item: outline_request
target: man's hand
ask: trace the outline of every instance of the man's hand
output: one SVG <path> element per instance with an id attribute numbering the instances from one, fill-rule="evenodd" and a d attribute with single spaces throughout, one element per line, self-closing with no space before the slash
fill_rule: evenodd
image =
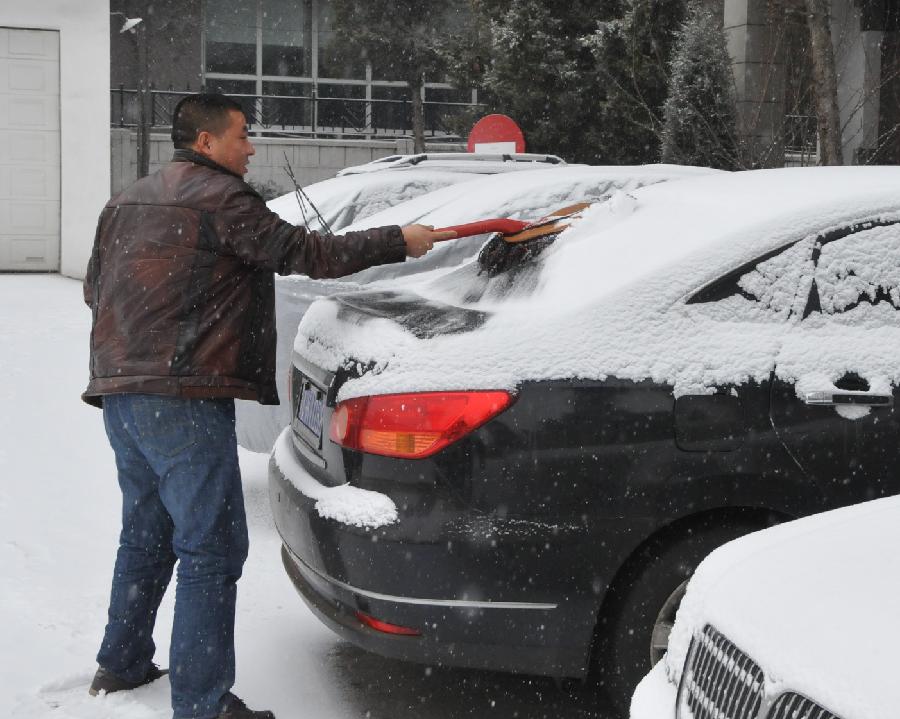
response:
<path id="1" fill-rule="evenodd" d="M 406 252 L 407 256 L 415 258 L 420 257 L 427 253 L 433 246 L 434 242 L 450 239 L 457 237 L 454 231 L 435 232 L 433 226 L 429 226 L 418 224 L 414 224 L 403 227 L 401 231 L 406 244 Z"/>

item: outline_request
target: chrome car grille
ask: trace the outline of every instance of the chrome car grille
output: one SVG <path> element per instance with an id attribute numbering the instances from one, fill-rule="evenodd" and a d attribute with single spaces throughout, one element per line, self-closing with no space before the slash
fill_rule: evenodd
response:
<path id="1" fill-rule="evenodd" d="M 767 719 L 840 719 L 836 715 L 804 696 L 794 693 L 783 693 L 777 700 L 770 711 Z"/>
<path id="2" fill-rule="evenodd" d="M 766 694 L 765 673 L 751 658 L 709 624 L 693 638 L 686 660 L 676 703 L 676 718 L 681 719 L 839 719 L 841 718 L 810 699 L 794 692 L 772 693 Z"/>
<path id="3" fill-rule="evenodd" d="M 678 704 L 679 710 L 686 707 L 694 719 L 757 719 L 762 702 L 764 674 L 758 665 L 720 633 L 708 625 L 693 640 L 682 682 Z M 679 712 L 682 717 L 686 712 Z"/>

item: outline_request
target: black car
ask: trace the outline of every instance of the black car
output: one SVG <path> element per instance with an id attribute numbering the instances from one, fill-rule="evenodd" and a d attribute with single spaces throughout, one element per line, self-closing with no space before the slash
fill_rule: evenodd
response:
<path id="1" fill-rule="evenodd" d="M 291 377 L 293 422 L 279 440 L 270 463 L 270 496 L 287 572 L 313 611 L 338 634 L 374 652 L 415 661 L 572 678 L 597 676 L 623 714 L 637 680 L 662 656 L 688 577 L 705 554 L 734 537 L 795 517 L 900 491 L 900 421 L 893 407 L 900 375 L 900 168 L 811 168 L 739 173 L 648 187 L 591 208 L 564 233 L 516 247 L 494 237 L 475 260 L 412 290 L 342 295 L 314 303 L 299 328 Z"/>

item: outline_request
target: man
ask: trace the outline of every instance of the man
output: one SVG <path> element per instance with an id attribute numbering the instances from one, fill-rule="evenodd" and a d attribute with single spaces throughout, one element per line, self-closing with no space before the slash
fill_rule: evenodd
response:
<path id="1" fill-rule="evenodd" d="M 172 162 L 113 197 L 101 213 L 84 288 L 93 315 L 89 384 L 82 398 L 103 409 L 104 424 L 115 455 L 123 501 L 122 527 L 113 580 L 107 627 L 97 659 L 99 666 L 89 691 L 93 694 L 131 689 L 154 681 L 165 673 L 152 663 L 155 648 L 152 633 L 157 609 L 178 559 L 175 613 L 169 658 L 174 719 L 274 719 L 270 711 L 252 711 L 230 691 L 234 681 L 234 622 L 236 587 L 247 554 L 248 542 L 234 427 L 234 397 L 276 404 L 275 376 L 274 273 L 332 277 L 426 253 L 435 241 L 455 236 L 423 226 L 387 227 L 339 236 L 320 235 L 281 221 L 242 179 L 253 151 L 240 105 L 224 96 L 200 94 L 183 98 L 174 111 L 172 136 L 176 149 Z"/>

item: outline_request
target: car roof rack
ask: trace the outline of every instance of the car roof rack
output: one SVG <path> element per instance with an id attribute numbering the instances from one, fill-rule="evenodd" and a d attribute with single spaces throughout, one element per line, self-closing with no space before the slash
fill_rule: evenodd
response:
<path id="1" fill-rule="evenodd" d="M 405 155 L 393 155 L 377 159 L 365 164 L 346 168 L 338 172 L 338 176 L 371 172 L 397 168 L 414 167 L 426 162 L 438 165 L 451 166 L 457 163 L 488 162 L 538 163 L 556 165 L 563 165 L 567 164 L 563 159 L 555 155 L 532 153 L 488 153 L 446 152 L 444 153 L 421 153 Z"/>

